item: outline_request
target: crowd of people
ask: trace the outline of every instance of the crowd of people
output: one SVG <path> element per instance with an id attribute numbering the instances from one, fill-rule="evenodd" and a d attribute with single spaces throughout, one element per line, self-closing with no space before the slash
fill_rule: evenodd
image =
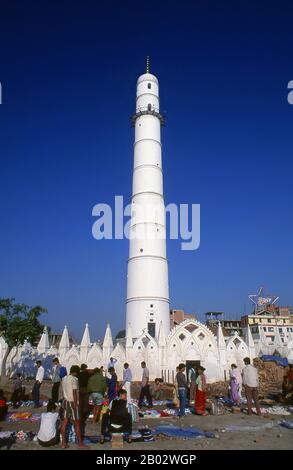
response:
<path id="1" fill-rule="evenodd" d="M 88 369 L 86 364 L 71 366 L 69 373 L 60 363 L 58 357 L 53 360 L 51 373 L 52 389 L 46 412 L 41 414 L 40 428 L 37 437 L 39 444 L 45 447 L 53 446 L 61 442 L 62 448 L 67 448 L 67 428 L 70 422 L 74 427 L 79 448 L 87 448 L 83 441 L 85 434 L 86 423 L 92 413 L 92 423 L 101 423 L 101 431 L 100 444 L 104 443 L 106 434 L 118 433 L 126 433 L 128 442 L 131 443 L 132 419 L 130 411 L 131 404 L 131 395 L 132 373 L 128 363 L 124 364 L 122 381 L 119 382 L 115 371 L 116 359 L 111 357 L 106 374 L 103 367 Z M 187 373 L 185 364 L 181 363 L 177 367 L 175 380 L 174 397 L 174 402 L 178 408 L 178 419 L 185 415 L 187 402 L 194 407 L 194 414 L 206 416 L 207 382 L 204 367 L 192 364 Z M 229 398 L 233 404 L 240 405 L 243 390 L 247 401 L 248 414 L 252 415 L 253 401 L 257 414 L 261 415 L 258 394 L 259 381 L 257 369 L 252 365 L 250 360 L 247 356 L 244 360 L 244 366 L 241 372 L 235 363 L 231 365 L 229 387 Z M 154 400 L 163 400 L 163 382 L 162 378 L 156 378 L 153 385 L 150 384 L 150 373 L 144 360 L 141 364 L 142 374 L 138 404 L 139 408 L 146 406 L 152 409 Z M 36 363 L 37 370 L 32 390 L 32 396 L 35 408 L 40 407 L 40 393 L 44 379 L 45 371 L 42 363 L 39 359 Z M 14 380 L 11 399 L 14 409 L 25 396 L 25 389 L 21 374 L 17 373 Z M 287 393 L 293 390 L 293 366 L 290 365 L 283 382 L 283 393 Z M 8 409 L 6 399 L 2 390 L 0 390 L 0 420 L 4 419 Z"/>
<path id="2" fill-rule="evenodd" d="M 65 367 L 61 366 L 58 358 L 54 358 L 51 376 L 52 385 L 51 398 L 47 405 L 47 411 L 41 415 L 40 429 L 37 436 L 39 444 L 45 447 L 54 446 L 61 441 L 62 448 L 67 448 L 66 431 L 69 423 L 73 423 L 79 448 L 88 448 L 83 442 L 86 422 L 89 418 L 90 411 L 89 404 L 92 408 L 92 423 L 101 423 L 101 431 L 100 444 L 104 443 L 105 435 L 119 432 L 127 435 L 127 441 L 131 444 L 132 418 L 128 408 L 131 403 L 131 393 L 132 373 L 128 363 L 124 364 L 122 380 L 119 384 L 115 369 L 116 359 L 111 357 L 107 372 L 101 367 L 89 370 L 86 364 L 79 366 L 75 365 L 71 367 L 68 376 Z M 143 408 L 145 397 L 149 408 L 153 406 L 153 399 L 159 399 L 162 395 L 162 379 L 156 379 L 153 389 L 150 385 L 150 377 L 146 362 L 141 362 L 142 376 L 139 400 L 139 406 Z M 40 392 L 44 376 L 44 369 L 40 360 L 36 362 L 37 371 L 32 393 L 35 408 L 40 407 Z"/>
<path id="3" fill-rule="evenodd" d="M 185 415 L 185 411 L 188 395 L 190 404 L 194 403 L 194 410 L 196 415 L 206 415 L 207 385 L 204 367 L 192 365 L 188 373 L 188 378 L 185 374 L 186 365 L 182 363 L 177 367 L 176 380 L 176 387 L 179 404 L 179 411 L 178 416 L 181 417 Z M 258 393 L 259 384 L 258 371 L 251 363 L 250 358 L 247 357 L 243 359 L 244 365 L 241 373 L 236 364 L 231 364 L 230 376 L 229 393 L 231 402 L 236 405 L 240 405 L 243 385 L 247 402 L 248 414 L 252 415 L 252 408 L 254 402 L 257 414 L 261 416 L 261 411 L 259 403 L 259 391 Z M 292 389 L 292 365 L 290 365 L 289 371 L 286 376 L 286 387 Z"/>

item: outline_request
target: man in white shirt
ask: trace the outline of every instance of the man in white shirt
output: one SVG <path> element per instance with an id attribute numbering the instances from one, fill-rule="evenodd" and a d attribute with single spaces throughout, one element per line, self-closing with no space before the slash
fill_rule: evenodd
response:
<path id="1" fill-rule="evenodd" d="M 131 387 L 132 377 L 132 373 L 129 367 L 129 365 L 128 363 L 124 363 L 123 376 L 122 389 L 125 389 L 127 393 L 127 402 L 130 403 L 131 403 Z"/>
<path id="2" fill-rule="evenodd" d="M 243 376 L 243 384 L 245 389 L 245 393 L 247 400 L 248 410 L 248 414 L 252 416 L 252 401 L 254 401 L 255 407 L 258 415 L 261 416 L 261 412 L 259 404 L 258 391 L 259 382 L 257 369 L 252 365 L 250 364 L 250 360 L 247 356 L 244 360 L 245 368 L 244 366 L 242 374 Z"/>
<path id="3" fill-rule="evenodd" d="M 139 398 L 138 406 L 141 407 L 143 406 L 144 399 L 146 396 L 148 403 L 148 407 L 150 408 L 153 406 L 151 392 L 150 394 L 149 375 L 149 371 L 147 367 L 146 368 L 146 364 L 144 361 L 141 363 L 142 371 L 142 377 L 141 390 Z"/>
<path id="4" fill-rule="evenodd" d="M 49 401 L 47 407 L 47 412 L 41 414 L 41 419 L 40 428 L 37 437 L 39 444 L 44 447 L 48 447 L 53 446 L 59 443 L 60 439 L 59 432 L 59 415 L 56 409 L 57 409 L 55 404 L 53 401 Z"/>
<path id="5" fill-rule="evenodd" d="M 42 361 L 38 360 L 37 362 L 36 360 L 37 371 L 34 385 L 32 391 L 32 396 L 34 403 L 34 408 L 39 408 L 40 406 L 39 399 L 40 401 L 40 388 L 44 378 L 44 369 L 42 365 Z"/>
<path id="6" fill-rule="evenodd" d="M 116 359 L 112 357 L 110 357 L 110 360 L 108 364 L 108 369 L 111 368 L 115 368 L 115 364 L 117 363 L 117 359 Z"/>
<path id="7" fill-rule="evenodd" d="M 63 400 L 62 405 L 63 419 L 61 427 L 62 444 L 62 448 L 66 448 L 66 431 L 67 425 L 69 421 L 73 421 L 76 433 L 79 448 L 89 448 L 83 442 L 81 434 L 80 420 L 79 405 L 79 385 L 78 378 L 80 371 L 79 366 L 73 365 L 70 370 L 70 374 L 63 378 L 61 384 L 62 384 Z"/>

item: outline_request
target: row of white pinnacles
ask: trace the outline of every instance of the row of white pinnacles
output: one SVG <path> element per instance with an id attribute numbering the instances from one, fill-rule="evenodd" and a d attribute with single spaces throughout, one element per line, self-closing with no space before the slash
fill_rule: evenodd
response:
<path id="1" fill-rule="evenodd" d="M 221 325 L 219 323 L 216 337 L 204 324 L 194 320 L 186 320 L 172 329 L 166 338 L 161 327 L 159 330 L 158 337 L 154 338 L 145 333 L 136 339 L 132 338 L 131 325 L 128 326 L 126 338 L 113 343 L 110 325 L 107 326 L 103 342 L 100 344 L 91 342 L 88 323 L 86 325 L 80 346 L 74 345 L 70 347 L 68 330 L 65 326 L 58 349 L 50 347 L 47 329 L 45 328 L 37 347 L 33 348 L 28 342 L 16 350 L 12 350 L 8 357 L 6 371 L 9 376 L 14 376 L 18 371 L 26 377 L 33 377 L 35 373 L 35 359 L 41 359 L 45 370 L 45 377 L 49 377 L 54 357 L 59 357 L 61 363 L 69 370 L 72 365 L 86 363 L 90 369 L 102 365 L 106 369 L 111 356 L 117 359 L 115 369 L 119 380 L 122 380 L 123 364 L 127 361 L 130 365 L 134 381 L 139 381 L 141 377 L 141 362 L 145 361 L 149 370 L 151 381 L 160 376 L 167 382 L 174 382 L 176 368 L 179 363 L 189 361 L 199 361 L 204 368 L 208 383 L 224 380 L 229 377 L 229 370 L 232 363 L 237 364 L 241 371 L 243 367 L 243 357 L 253 359 L 264 354 L 273 354 L 277 351 L 282 357 L 287 357 L 289 363 L 293 363 L 293 334 L 289 333 L 284 343 L 277 332 L 273 344 L 268 344 L 264 334 L 260 334 L 260 340 L 255 342 L 248 327 L 244 339 L 237 334 L 224 339 Z M 7 347 L 4 339 L 0 336 L 0 365 Z"/>

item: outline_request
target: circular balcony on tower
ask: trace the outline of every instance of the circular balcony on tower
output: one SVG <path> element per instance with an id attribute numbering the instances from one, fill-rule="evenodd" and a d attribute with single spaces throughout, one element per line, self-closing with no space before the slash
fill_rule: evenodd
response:
<path id="1" fill-rule="evenodd" d="M 161 125 L 164 126 L 165 124 L 165 116 L 153 107 L 149 105 L 150 106 L 144 107 L 140 107 L 131 117 L 131 126 L 134 127 L 137 119 L 138 118 L 144 115 L 152 115 L 156 117 L 160 120 Z"/>

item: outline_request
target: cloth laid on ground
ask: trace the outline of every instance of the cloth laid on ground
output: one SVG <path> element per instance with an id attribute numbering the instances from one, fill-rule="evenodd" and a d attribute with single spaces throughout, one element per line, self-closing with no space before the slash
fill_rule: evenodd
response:
<path id="1" fill-rule="evenodd" d="M 153 433 L 156 435 L 161 434 L 165 435 L 169 437 L 190 438 L 188 439 L 197 438 L 214 438 L 215 434 L 212 432 L 205 432 L 200 430 L 196 428 L 183 428 L 171 425 L 160 425 L 162 426 L 157 426 Z"/>
<path id="2" fill-rule="evenodd" d="M 261 431 L 261 430 L 273 428 L 278 423 L 274 423 L 270 422 L 271 423 L 268 423 L 256 426 L 249 426 L 231 425 L 227 426 L 221 430 L 223 431 L 221 432 L 239 432 L 237 431 L 244 432 L 248 432 Z"/>
<path id="3" fill-rule="evenodd" d="M 144 418 L 160 418 L 161 416 L 161 415 L 160 411 L 152 409 L 148 409 L 150 410 L 143 411 L 139 411 L 139 417 Z"/>
<path id="4" fill-rule="evenodd" d="M 267 412 L 270 414 L 283 415 L 288 415 L 292 414 L 285 408 L 281 406 L 276 406 L 278 405 L 267 408 Z"/>
<path id="5" fill-rule="evenodd" d="M 5 431 L 7 432 L 0 432 L 0 450 L 2 447 L 6 447 L 7 450 L 10 450 L 11 446 L 15 443 L 16 439 L 16 437 L 15 432 L 9 431 Z"/>
<path id="6" fill-rule="evenodd" d="M 20 431 L 18 431 L 15 435 L 16 439 L 18 442 L 22 442 L 28 440 L 33 440 L 35 436 L 35 433 L 30 431 L 28 432 L 26 432 L 22 430 Z"/>
<path id="7" fill-rule="evenodd" d="M 66 431 L 66 442 L 68 443 L 72 442 L 73 443 L 78 443 L 77 438 L 74 426 L 74 424 L 70 422 L 67 426 Z M 61 443 L 62 441 L 62 435 L 60 435 Z"/>
<path id="8" fill-rule="evenodd" d="M 161 417 L 166 417 L 175 416 L 177 413 L 176 409 L 167 408 L 167 409 L 162 410 L 161 413 Z"/>
<path id="9" fill-rule="evenodd" d="M 13 413 L 8 413 L 6 420 L 8 422 L 12 422 L 25 421 L 36 422 L 40 420 L 41 414 L 37 413 L 25 412 L 15 412 Z"/>
<path id="10" fill-rule="evenodd" d="M 130 402 L 132 403 L 128 403 L 128 411 L 130 414 L 132 418 L 132 422 L 138 422 L 139 420 L 139 414 L 138 407 L 136 403 Z"/>
<path id="11" fill-rule="evenodd" d="M 173 401 L 171 400 L 153 400 L 153 405 L 156 406 L 163 406 L 172 405 L 173 403 Z"/>
<path id="12" fill-rule="evenodd" d="M 24 401 L 18 402 L 18 407 L 33 407 L 34 405 L 34 401 L 28 400 L 29 401 Z M 40 407 L 46 407 L 48 403 L 47 401 L 41 401 L 41 400 L 39 401 Z M 13 404 L 13 402 L 12 401 L 8 401 L 7 404 L 8 406 L 12 406 Z"/>
<path id="13" fill-rule="evenodd" d="M 283 358 L 278 356 L 270 355 L 262 355 L 260 359 L 265 362 L 275 362 L 279 365 L 284 367 L 288 366 L 288 360 L 287 358 Z"/>
<path id="14" fill-rule="evenodd" d="M 234 404 L 234 402 L 228 398 L 226 397 L 221 397 L 217 400 L 219 404 L 220 403 L 221 403 L 227 406 L 233 406 Z"/>
<path id="15" fill-rule="evenodd" d="M 176 416 L 177 414 L 177 410 L 169 408 L 167 408 L 163 410 L 157 410 L 151 409 L 144 411 L 139 411 L 138 414 L 140 418 L 160 418 Z M 185 414 L 188 415 L 193 414 L 191 409 L 190 408 L 186 408 L 185 410 Z"/>
<path id="16" fill-rule="evenodd" d="M 98 443 L 100 439 L 100 436 L 96 436 L 96 435 L 94 436 L 85 436 L 85 440 L 86 439 L 91 443 Z"/>
<path id="17" fill-rule="evenodd" d="M 278 423 L 279 425 L 289 429 L 292 429 L 293 431 L 293 421 L 288 421 L 284 420 L 282 421 L 281 421 Z"/>
<path id="18" fill-rule="evenodd" d="M 215 415 L 216 416 L 225 414 L 225 408 L 223 403 L 219 401 L 218 402 L 214 401 L 211 404 L 210 413 L 211 415 Z"/>

